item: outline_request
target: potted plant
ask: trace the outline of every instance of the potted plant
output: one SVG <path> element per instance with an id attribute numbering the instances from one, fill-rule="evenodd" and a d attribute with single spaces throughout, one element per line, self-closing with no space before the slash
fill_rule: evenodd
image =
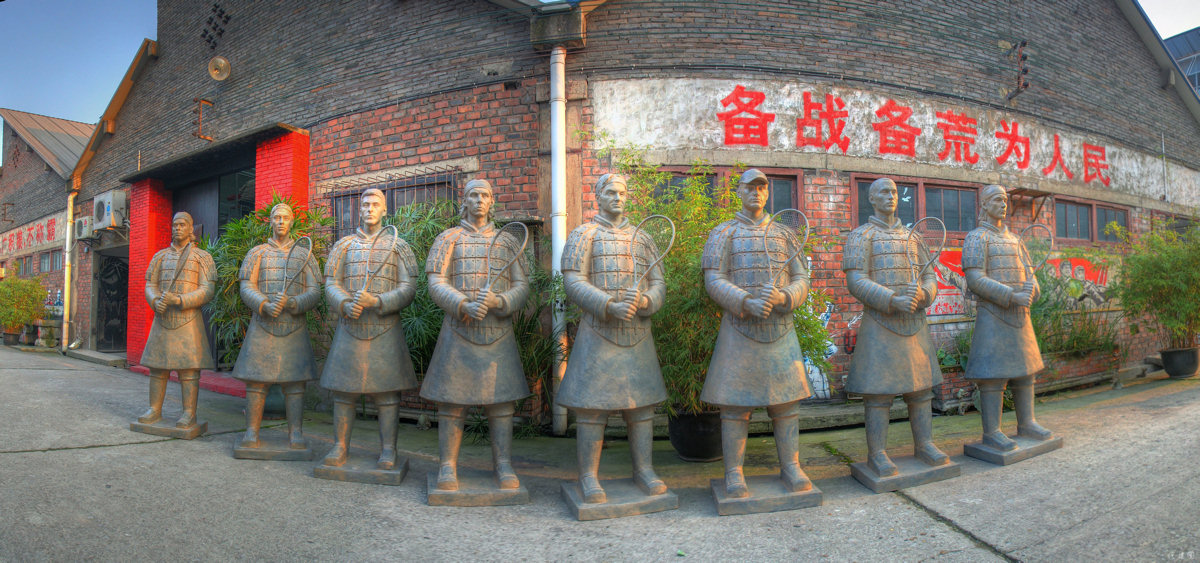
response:
<path id="1" fill-rule="evenodd" d="M 0 281 L 0 326 L 4 331 L 4 344 L 9 345 L 16 344 L 19 336 L 25 326 L 43 317 L 45 313 L 44 303 L 47 293 L 38 279 L 9 276 Z"/>
<path id="2" fill-rule="evenodd" d="M 1121 270 L 1117 282 L 1110 287 L 1128 314 L 1145 316 L 1159 327 L 1165 348 L 1161 351 L 1164 368 L 1171 378 L 1183 378 L 1195 376 L 1199 364 L 1195 337 L 1200 330 L 1200 228 L 1193 226 L 1182 232 L 1167 228 L 1165 224 L 1155 223 L 1150 231 L 1135 238 L 1126 230 L 1118 227 L 1116 231 L 1128 247 L 1120 260 Z"/>

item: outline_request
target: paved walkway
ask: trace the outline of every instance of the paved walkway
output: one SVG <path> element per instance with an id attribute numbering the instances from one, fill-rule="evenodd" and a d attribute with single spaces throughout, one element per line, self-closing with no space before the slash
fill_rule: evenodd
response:
<path id="1" fill-rule="evenodd" d="M 529 506 L 488 508 L 426 507 L 423 475 L 436 466 L 436 432 L 403 425 L 399 443 L 413 462 L 404 484 L 388 488 L 311 478 L 311 463 L 235 461 L 229 453 L 243 425 L 243 400 L 203 391 L 200 414 L 210 422 L 210 435 L 188 442 L 129 432 L 127 423 L 146 407 L 147 379 L 142 375 L 49 354 L 22 353 L 0 346 L 0 560 L 228 560 L 232 559 L 411 560 L 632 560 L 931 560 L 954 561 L 1168 560 L 1200 556 L 1200 381 L 1141 380 L 1117 391 L 1106 387 L 1057 395 L 1039 404 L 1039 420 L 1066 439 L 1065 448 L 1009 467 L 996 467 L 961 456 L 961 445 L 978 434 L 978 415 L 935 418 L 937 441 L 963 465 L 962 477 L 889 494 L 873 494 L 850 478 L 845 460 L 864 458 L 862 428 L 803 433 L 802 462 L 826 497 L 822 507 L 782 513 L 717 517 L 706 481 L 721 475 L 721 463 L 691 464 L 678 461 L 667 442 L 656 442 L 656 467 L 681 500 L 680 510 L 615 520 L 575 522 L 559 498 L 559 484 L 575 475 L 574 440 L 547 437 L 515 442 L 515 464 L 534 500 Z M 752 437 L 746 468 L 751 474 L 776 472 L 772 439 Z M 614 477 L 628 474 L 628 447 L 616 440 L 605 449 L 603 472 Z M 330 421 L 325 413 L 307 413 L 306 430 L 320 451 L 330 444 Z M 353 440 L 367 452 L 378 447 L 373 422 L 361 421 Z M 488 467 L 488 445 L 464 446 L 464 466 Z M 910 448 L 906 423 L 896 423 L 891 432 L 897 454 Z M 168 416 L 179 411 L 177 384 L 168 392 Z"/>

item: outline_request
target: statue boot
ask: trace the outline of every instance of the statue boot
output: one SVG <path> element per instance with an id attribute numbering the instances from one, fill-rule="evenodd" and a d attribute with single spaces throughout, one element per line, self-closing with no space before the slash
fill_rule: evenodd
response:
<path id="1" fill-rule="evenodd" d="M 137 418 L 137 422 L 145 424 L 152 424 L 161 420 L 162 414 L 162 407 L 165 397 L 170 373 L 159 370 L 151 370 L 149 390 L 149 407 L 147 411 Z"/>
<path id="2" fill-rule="evenodd" d="M 1003 433 L 1001 427 L 1004 388 L 1007 382 L 1006 380 L 984 380 L 976 382 L 980 393 L 980 412 L 983 432 L 982 437 L 982 444 L 998 451 L 1011 451 L 1018 448 L 1018 444 Z"/>
<path id="3" fill-rule="evenodd" d="M 380 453 L 377 463 L 377 468 L 383 470 L 394 470 L 397 463 L 396 443 L 398 434 L 399 396 L 397 392 L 377 394 L 374 398 L 378 414 L 379 431 L 381 447 Z"/>
<path id="4" fill-rule="evenodd" d="M 246 420 L 247 428 L 239 446 L 245 448 L 256 448 L 261 447 L 260 432 L 268 385 L 260 383 L 247 383 L 246 388 Z"/>
<path id="5" fill-rule="evenodd" d="M 350 436 L 355 415 L 354 394 L 335 393 L 333 409 L 334 439 L 333 447 L 322 460 L 323 465 L 334 467 L 340 467 L 347 462 Z"/>
<path id="6" fill-rule="evenodd" d="M 513 436 L 513 418 L 514 408 L 512 403 L 504 403 L 487 406 L 487 412 L 496 480 L 500 489 L 517 489 L 520 485 L 519 480 L 512 466 L 511 459 L 511 452 Z"/>
<path id="7" fill-rule="evenodd" d="M 282 388 L 285 399 L 285 408 L 289 437 L 289 449 L 305 449 L 307 445 L 303 436 L 302 426 L 303 420 L 305 382 L 295 382 L 282 384 Z"/>
<path id="8" fill-rule="evenodd" d="M 918 459 L 931 466 L 938 466 L 950 464 L 949 456 L 936 447 L 932 439 L 932 419 L 931 402 L 933 395 L 930 390 L 923 390 L 904 396 L 905 400 L 908 406 L 910 425 L 914 443 L 914 454 Z"/>
<path id="9" fill-rule="evenodd" d="M 646 495 L 659 495 L 667 492 L 667 485 L 654 473 L 652 456 L 653 442 L 653 406 L 627 410 L 623 414 L 627 424 L 633 468 L 633 478 L 635 482 Z"/>
<path id="10" fill-rule="evenodd" d="M 607 499 L 606 493 L 599 483 L 598 472 L 604 437 L 604 430 L 607 418 L 607 411 L 589 411 L 579 410 L 577 414 L 577 453 L 579 468 L 579 482 L 584 502 L 590 504 L 605 503 Z"/>
<path id="11" fill-rule="evenodd" d="M 1018 435 L 1039 440 L 1047 440 L 1053 437 L 1053 432 L 1039 425 L 1034 418 L 1034 409 L 1035 389 L 1032 375 L 1027 377 L 1012 379 L 1012 386 L 1015 411 L 1016 411 Z"/>
<path id="12" fill-rule="evenodd" d="M 744 477 L 743 466 L 751 409 L 739 407 L 722 407 L 721 412 L 721 436 L 725 473 L 725 486 L 726 496 L 730 498 L 745 498 L 751 496 Z"/>
<path id="13" fill-rule="evenodd" d="M 869 468 L 881 477 L 890 477 L 898 475 L 899 470 L 886 453 L 886 446 L 888 429 L 890 422 L 890 409 L 893 397 L 889 395 L 864 395 L 864 411 L 866 438 L 868 453 L 867 463 Z"/>
<path id="14" fill-rule="evenodd" d="M 194 426 L 197 421 L 197 410 L 198 402 L 199 380 L 200 376 L 198 370 L 179 371 L 179 377 L 181 388 L 181 397 L 183 405 L 183 413 L 176 423 L 176 427 L 181 428 L 188 428 Z"/>
<path id="15" fill-rule="evenodd" d="M 768 408 L 768 414 L 773 421 L 774 433 L 779 461 L 781 466 L 780 479 L 788 490 L 792 492 L 802 492 L 812 489 L 812 483 L 802 469 L 799 463 L 799 402 L 795 402 Z"/>
<path id="16" fill-rule="evenodd" d="M 440 465 L 436 485 L 437 490 L 456 491 L 460 488 L 457 476 L 457 462 L 464 433 L 466 406 L 446 404 L 439 404 L 438 416 L 439 458 Z"/>

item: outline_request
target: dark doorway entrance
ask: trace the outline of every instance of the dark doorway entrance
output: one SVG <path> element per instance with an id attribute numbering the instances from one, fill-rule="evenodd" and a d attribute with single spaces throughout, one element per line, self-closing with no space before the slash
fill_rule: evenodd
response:
<path id="1" fill-rule="evenodd" d="M 96 274 L 97 290 L 95 323 L 96 349 L 102 352 L 113 352 L 124 351 L 126 347 L 126 335 L 128 295 L 129 266 L 127 257 L 98 254 L 99 267 Z"/>

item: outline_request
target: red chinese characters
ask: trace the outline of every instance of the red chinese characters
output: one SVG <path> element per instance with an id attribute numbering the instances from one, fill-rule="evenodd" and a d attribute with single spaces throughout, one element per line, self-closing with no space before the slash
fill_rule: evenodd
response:
<path id="1" fill-rule="evenodd" d="M 1103 171 L 1110 168 L 1106 161 L 1106 147 L 1092 145 L 1087 143 L 1083 143 L 1084 179 L 1085 183 L 1097 179 L 1101 181 L 1106 188 L 1110 183 L 1110 178 L 1104 175 Z"/>
<path id="2" fill-rule="evenodd" d="M 843 134 L 849 112 L 845 110 L 845 104 L 842 98 L 826 93 L 824 103 L 812 101 L 811 92 L 806 91 L 803 95 L 803 117 L 797 119 L 797 147 L 814 146 L 828 150 L 834 146 L 839 147 L 844 154 L 847 150 L 849 141 Z"/>
<path id="3" fill-rule="evenodd" d="M 1031 156 L 1030 149 L 1030 139 L 1019 134 L 1019 123 L 1015 121 L 1010 123 L 1001 119 L 1002 131 L 995 131 L 995 137 L 1006 142 L 1004 152 L 996 160 L 998 164 L 1003 165 L 1014 155 L 1018 160 L 1016 164 L 1019 170 L 1026 170 L 1030 163 Z"/>
<path id="4" fill-rule="evenodd" d="M 1049 165 L 1041 171 L 1044 176 L 1049 176 L 1057 167 L 1061 167 L 1067 179 L 1073 179 L 1074 175 L 1067 167 L 1061 153 L 1059 134 L 1054 134 L 1054 152 L 1053 159 Z"/>
<path id="5" fill-rule="evenodd" d="M 979 155 L 972 152 L 972 148 L 976 140 L 977 132 L 975 119 L 963 114 L 956 114 L 951 110 L 935 113 L 940 120 L 936 125 L 942 132 L 944 143 L 944 148 L 938 155 L 939 160 L 946 161 L 953 149 L 954 162 L 978 163 Z"/>
<path id="6" fill-rule="evenodd" d="M 55 236 L 56 226 L 56 218 L 50 218 L 46 224 L 46 234 L 47 240 L 54 240 Z"/>
<path id="7" fill-rule="evenodd" d="M 738 85 L 731 94 L 721 100 L 722 107 L 735 106 L 731 109 L 717 114 L 718 119 L 724 122 L 724 145 L 748 144 L 764 146 L 768 146 L 767 127 L 775 118 L 774 114 L 761 112 L 756 109 L 765 99 L 765 93 L 746 90 L 742 85 Z"/>
<path id="8" fill-rule="evenodd" d="M 921 134 L 921 129 L 907 124 L 913 113 L 910 107 L 900 105 L 890 99 L 874 113 L 878 117 L 885 119 L 881 122 L 873 123 L 872 127 L 879 133 L 879 154 L 899 154 L 915 158 L 915 141 L 917 136 Z"/>

